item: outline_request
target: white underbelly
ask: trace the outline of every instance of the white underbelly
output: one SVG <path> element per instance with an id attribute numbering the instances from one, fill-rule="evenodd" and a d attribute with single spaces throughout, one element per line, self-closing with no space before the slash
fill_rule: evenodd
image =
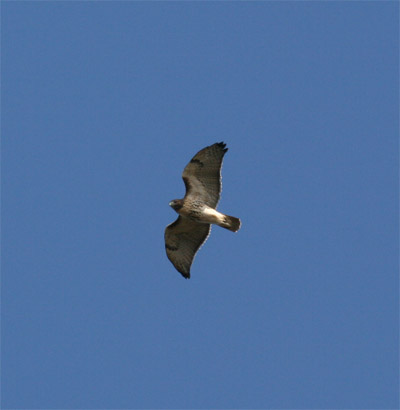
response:
<path id="1" fill-rule="evenodd" d="M 207 223 L 218 224 L 224 221 L 224 215 L 220 213 L 214 209 L 206 206 L 203 210 L 202 213 L 202 220 Z"/>

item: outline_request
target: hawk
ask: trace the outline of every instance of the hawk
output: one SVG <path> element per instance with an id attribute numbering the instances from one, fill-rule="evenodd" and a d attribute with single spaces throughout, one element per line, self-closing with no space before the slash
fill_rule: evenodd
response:
<path id="1" fill-rule="evenodd" d="M 190 270 L 194 257 L 201 246 L 208 238 L 211 228 L 211 224 L 215 224 L 234 232 L 238 231 L 241 225 L 240 219 L 220 213 L 216 209 L 221 194 L 221 170 L 223 158 L 228 149 L 225 143 L 220 142 L 204 148 L 195 155 L 184 169 L 182 176 L 186 189 L 185 195 L 183 199 L 172 200 L 169 204 L 179 215 L 176 221 L 166 227 L 165 232 L 165 245 L 167 256 L 175 267 L 186 279 L 190 279 Z"/>

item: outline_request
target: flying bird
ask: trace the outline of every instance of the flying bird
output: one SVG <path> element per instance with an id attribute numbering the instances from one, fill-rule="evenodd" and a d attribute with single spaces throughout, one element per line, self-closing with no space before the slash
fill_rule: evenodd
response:
<path id="1" fill-rule="evenodd" d="M 184 198 L 173 200 L 168 204 L 180 215 L 176 221 L 166 227 L 165 232 L 165 244 L 167 256 L 175 267 L 186 279 L 190 279 L 190 269 L 196 253 L 209 236 L 211 228 L 211 224 L 215 224 L 234 232 L 238 231 L 241 225 L 240 219 L 235 217 L 226 215 L 215 210 L 220 199 L 221 187 L 221 170 L 223 158 L 228 149 L 225 143 L 221 142 L 207 147 L 198 152 L 191 160 L 185 168 L 182 175 L 186 190 Z"/>

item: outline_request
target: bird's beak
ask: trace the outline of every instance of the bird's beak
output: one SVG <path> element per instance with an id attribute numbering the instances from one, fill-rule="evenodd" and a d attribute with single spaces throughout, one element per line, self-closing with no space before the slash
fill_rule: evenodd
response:
<path id="1" fill-rule="evenodd" d="M 169 206 L 171 206 L 171 208 L 173 204 L 172 200 L 170 203 L 169 201 Z"/>

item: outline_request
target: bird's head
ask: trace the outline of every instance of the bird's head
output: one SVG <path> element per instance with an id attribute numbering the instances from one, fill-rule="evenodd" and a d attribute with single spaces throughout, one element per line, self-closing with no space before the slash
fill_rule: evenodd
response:
<path id="1" fill-rule="evenodd" d="M 169 202 L 169 206 L 170 206 L 177 212 L 182 208 L 183 204 L 183 200 L 177 199 L 176 199 Z"/>

